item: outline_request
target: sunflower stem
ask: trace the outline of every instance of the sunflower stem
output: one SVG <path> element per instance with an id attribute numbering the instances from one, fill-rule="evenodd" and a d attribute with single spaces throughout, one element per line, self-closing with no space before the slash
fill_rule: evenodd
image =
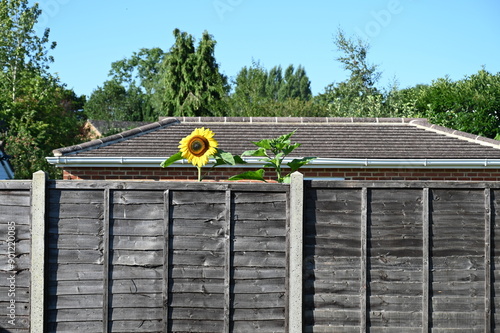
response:
<path id="1" fill-rule="evenodd" d="M 202 181 L 201 172 L 201 167 L 197 166 L 198 172 L 198 181 L 202 182 L 200 181 Z"/>

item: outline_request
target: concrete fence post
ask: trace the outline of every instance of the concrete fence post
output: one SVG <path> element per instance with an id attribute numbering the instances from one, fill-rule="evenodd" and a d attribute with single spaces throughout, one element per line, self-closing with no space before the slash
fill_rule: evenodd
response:
<path id="1" fill-rule="evenodd" d="M 45 274 L 44 270 L 45 266 L 45 234 L 46 186 L 47 178 L 46 173 L 41 170 L 33 174 L 32 187 L 32 194 L 31 213 L 32 217 L 31 226 L 31 289 L 30 305 L 31 309 L 30 332 L 35 333 L 40 333 L 44 331 L 44 280 Z"/>
<path id="2" fill-rule="evenodd" d="M 289 245 L 289 302 L 288 306 L 289 332 L 294 333 L 302 332 L 303 302 L 303 218 L 304 196 L 303 176 L 300 172 L 295 172 L 291 175 L 290 194 L 290 222 Z"/>

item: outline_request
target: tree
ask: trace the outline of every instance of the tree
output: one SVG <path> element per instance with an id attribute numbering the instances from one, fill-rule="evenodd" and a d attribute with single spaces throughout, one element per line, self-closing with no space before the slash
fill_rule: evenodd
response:
<path id="1" fill-rule="evenodd" d="M 403 89 L 399 89 L 395 86 L 385 95 L 384 106 L 387 111 L 388 116 L 397 117 L 420 118 L 426 118 L 425 110 L 420 110 L 417 107 L 417 103 L 424 92 L 428 89 L 428 85 L 422 84 L 417 84 L 416 86 Z"/>
<path id="2" fill-rule="evenodd" d="M 197 47 L 194 46 L 195 41 L 193 37 L 187 33 L 174 29 L 174 35 L 176 40 L 169 53 L 164 53 L 161 48 L 142 49 L 138 52 L 134 52 L 132 56 L 112 63 L 109 74 L 111 78 L 93 92 L 85 107 L 87 114 L 94 119 L 107 120 L 128 120 L 151 121 L 156 120 L 160 115 L 167 116 L 223 115 L 226 111 L 227 94 L 229 90 L 226 77 L 219 73 L 219 68 L 214 56 L 215 40 L 205 30 Z"/>
<path id="3" fill-rule="evenodd" d="M 89 119 L 112 121 L 142 121 L 146 118 L 148 118 L 145 114 L 147 110 L 144 99 L 144 95 L 139 88 L 133 84 L 126 88 L 115 80 L 105 81 L 103 87 L 98 87 L 91 95 L 85 105 L 85 113 Z"/>
<path id="4" fill-rule="evenodd" d="M 312 96 L 310 85 L 310 81 L 306 74 L 305 70 L 302 66 L 298 66 L 296 70 L 295 70 L 293 65 L 289 65 L 285 71 L 284 76 L 279 84 L 278 97 L 277 101 L 284 101 L 291 98 L 296 98 L 303 101 L 309 100 Z"/>
<path id="5" fill-rule="evenodd" d="M 109 73 L 110 80 L 106 81 L 102 86 L 93 91 L 88 101 L 85 105 L 85 112 L 89 118 L 94 119 L 112 121 L 154 121 L 158 119 L 159 111 L 159 107 L 157 102 L 157 96 L 161 91 L 161 87 L 159 84 L 159 66 L 164 59 L 165 53 L 159 48 L 142 48 L 138 52 L 134 52 L 131 57 L 116 61 L 111 64 L 111 69 Z"/>
<path id="6" fill-rule="evenodd" d="M 0 64 L 2 79 L 2 90 L 9 93 L 9 99 L 13 102 L 24 93 L 23 88 L 25 85 L 25 81 L 30 79 L 34 75 L 39 75 L 45 73 L 54 58 L 48 54 L 49 34 L 50 30 L 46 29 L 42 36 L 38 36 L 34 30 L 34 26 L 41 12 L 36 3 L 30 8 L 27 0 L 0 0 L 0 25 L 1 29 L 0 58 Z M 54 49 L 57 43 L 53 42 L 49 45 L 49 49 Z"/>
<path id="7" fill-rule="evenodd" d="M 81 118 L 81 105 L 84 97 L 77 97 L 73 91 L 69 90 L 47 71 L 53 59 L 48 52 L 56 46 L 55 42 L 50 43 L 48 29 L 39 37 L 33 28 L 41 12 L 36 4 L 30 7 L 27 0 L 0 0 L 0 119 L 2 119 L 0 138 L 6 141 L 5 149 L 8 155 L 13 156 L 12 162 L 17 178 L 31 178 L 32 172 L 42 169 L 49 171 L 52 178 L 57 174 L 54 168 L 50 168 L 44 157 L 49 155 L 53 149 L 66 145 L 74 144 L 78 140 L 79 122 Z"/>
<path id="8" fill-rule="evenodd" d="M 354 39 L 346 37 L 343 31 L 339 29 L 334 42 L 340 52 L 342 53 L 336 60 L 340 62 L 345 70 L 351 72 L 346 84 L 358 89 L 351 89 L 358 95 L 369 95 L 378 92 L 375 86 L 379 79 L 380 79 L 381 73 L 377 71 L 377 66 L 368 63 L 367 56 L 370 46 L 367 42 L 362 41 L 360 38 Z"/>
<path id="9" fill-rule="evenodd" d="M 79 130 L 83 122 L 81 108 L 84 100 L 84 96 L 77 97 L 74 92 L 65 88 L 60 82 L 49 76 L 36 78 L 30 87 L 24 87 L 25 94 L 19 97 L 7 110 L 7 114 L 15 112 L 16 116 L 11 118 L 0 135 L 1 139 L 6 141 L 5 148 L 7 154 L 13 157 L 12 162 L 16 178 L 31 178 L 32 173 L 41 169 L 47 171 L 52 178 L 60 178 L 60 171 L 46 163 L 45 157 L 50 155 L 53 149 L 74 144 L 80 142 Z"/>
<path id="10" fill-rule="evenodd" d="M 453 81 L 448 77 L 436 79 L 429 85 L 419 85 L 415 87 L 402 90 L 394 94 L 388 100 L 389 104 L 398 105 L 393 100 L 398 100 L 399 105 L 405 105 L 407 112 L 426 118 L 433 123 L 447 127 L 491 138 L 500 137 L 500 73 L 492 74 L 481 68 L 476 74 L 468 76 L 461 80 Z"/>
<path id="11" fill-rule="evenodd" d="M 159 66 L 162 62 L 165 56 L 165 52 L 160 48 L 143 48 L 138 51 L 140 52 L 134 52 L 130 58 L 126 58 L 112 63 L 109 75 L 111 79 L 124 86 L 127 88 L 132 85 L 140 88 L 146 95 L 150 95 L 154 94 L 158 87 L 158 82 Z"/>
<path id="12" fill-rule="evenodd" d="M 349 76 L 347 80 L 339 83 L 333 83 L 326 87 L 324 93 L 318 95 L 316 99 L 319 103 L 326 106 L 331 116 L 381 116 L 385 111 L 381 103 L 383 102 L 383 96 L 375 86 L 381 75 L 376 65 L 368 64 L 367 57 L 370 45 L 360 39 L 347 38 L 342 30 L 339 29 L 335 37 L 334 42 L 341 54 L 335 59 L 339 61 L 344 69 L 349 72 Z"/>
<path id="13" fill-rule="evenodd" d="M 258 62 L 254 62 L 251 67 L 243 67 L 239 72 L 234 80 L 234 92 L 231 96 L 231 103 L 232 115 L 247 116 L 261 114 L 263 105 L 271 99 L 277 98 L 280 84 L 282 80 L 281 77 L 281 69 L 275 72 L 275 78 L 269 79 L 266 71 Z"/>
<path id="14" fill-rule="evenodd" d="M 265 93 L 266 97 L 270 98 L 271 100 L 278 101 L 279 99 L 284 97 L 282 92 L 280 91 L 283 80 L 282 70 L 281 66 L 274 66 L 267 74 L 267 79 L 265 85 Z M 262 68 L 262 70 L 265 75 L 265 70 Z M 238 82 L 236 82 L 236 87 L 238 87 Z"/>
<path id="15" fill-rule="evenodd" d="M 231 115 L 238 116 L 300 116 L 313 116 L 321 113 L 319 109 L 313 103 L 309 103 L 312 96 L 309 79 L 303 67 L 299 65 L 296 71 L 293 65 L 288 66 L 285 71 L 284 76 L 281 66 L 275 66 L 269 71 L 263 68 L 259 62 L 253 62 L 252 66 L 248 67 L 243 67 L 237 75 L 234 81 L 234 92 L 230 97 L 231 111 Z"/>
<path id="16" fill-rule="evenodd" d="M 222 115 L 225 110 L 225 102 L 229 88 L 226 77 L 219 73 L 219 67 L 215 60 L 214 51 L 216 43 L 212 36 L 205 31 L 196 49 L 194 45 L 194 39 L 189 33 L 174 29 L 175 42 L 166 56 L 161 66 L 160 75 L 160 84 L 163 90 L 161 115 L 170 116 L 213 116 Z"/>

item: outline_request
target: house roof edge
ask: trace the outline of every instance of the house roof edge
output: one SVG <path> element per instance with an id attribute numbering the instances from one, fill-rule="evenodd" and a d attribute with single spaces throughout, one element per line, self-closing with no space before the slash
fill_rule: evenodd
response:
<path id="1" fill-rule="evenodd" d="M 369 168 L 390 169 L 397 168 L 430 169 L 434 168 L 439 169 L 500 169 L 500 159 L 425 159 L 420 158 L 414 159 L 402 159 L 398 158 L 394 159 L 358 158 L 318 158 L 307 164 L 304 168 Z M 82 157 L 61 156 L 57 157 L 47 157 L 46 160 L 51 164 L 61 168 L 84 167 L 160 167 L 160 163 L 164 161 L 167 157 Z M 251 168 L 262 165 L 260 158 L 250 157 L 245 157 L 246 164 L 241 164 L 237 166 L 240 168 Z M 170 167 L 188 166 L 192 165 L 183 159 L 173 163 Z M 285 164 L 294 158 L 287 157 L 283 160 Z M 228 165 L 221 165 L 222 168 L 229 167 L 235 167 Z M 214 161 L 212 158 L 208 165 L 213 165 Z"/>
<path id="2" fill-rule="evenodd" d="M 426 119 L 415 119 L 411 121 L 410 120 L 409 124 L 416 127 L 426 130 L 432 131 L 436 133 L 467 141 L 489 147 L 500 149 L 500 141 L 477 135 L 437 125 L 431 123 Z"/>
<path id="3" fill-rule="evenodd" d="M 163 118 L 156 122 L 145 125 L 132 129 L 113 135 L 106 137 L 75 145 L 67 147 L 56 149 L 52 151 L 54 156 L 61 156 L 68 155 L 83 151 L 95 149 L 125 140 L 134 137 L 140 136 L 153 131 L 157 130 L 161 128 L 167 127 L 173 124 L 179 123 L 178 119 L 169 117 L 171 118 Z"/>

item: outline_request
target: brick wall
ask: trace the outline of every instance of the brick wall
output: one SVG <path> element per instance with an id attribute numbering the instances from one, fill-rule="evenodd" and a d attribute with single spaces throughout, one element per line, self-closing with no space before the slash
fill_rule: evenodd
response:
<path id="1" fill-rule="evenodd" d="M 314 168 L 302 168 L 300 170 L 306 178 L 342 178 L 348 180 L 439 180 L 462 181 L 500 181 L 500 169 L 401 169 L 397 168 L 391 169 L 371 169 L 349 168 L 326 169 Z M 63 173 L 63 178 L 69 180 L 114 180 L 121 179 L 144 180 L 197 180 L 197 169 L 191 166 L 190 167 L 148 168 L 133 167 L 111 168 L 66 168 Z M 251 169 L 229 168 L 220 167 L 210 172 L 204 179 L 215 181 L 222 181 L 226 180 L 231 176 Z M 266 170 L 266 176 L 273 180 L 274 174 L 274 170 Z"/>

